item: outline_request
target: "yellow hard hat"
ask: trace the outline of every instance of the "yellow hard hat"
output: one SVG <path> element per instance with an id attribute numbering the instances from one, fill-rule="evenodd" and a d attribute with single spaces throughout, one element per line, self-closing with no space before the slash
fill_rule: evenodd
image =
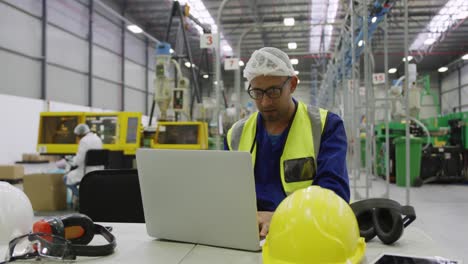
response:
<path id="1" fill-rule="evenodd" d="M 332 191 L 318 186 L 310 186 L 310 187 L 296 191 L 281 202 L 273 216 L 263 249 L 262 255 L 264 264 L 296 264 L 303 263 L 336 264 L 341 263 L 345 264 L 360 263 L 365 253 L 366 245 L 364 239 L 360 237 L 358 224 L 355 216 L 348 203 Z"/>

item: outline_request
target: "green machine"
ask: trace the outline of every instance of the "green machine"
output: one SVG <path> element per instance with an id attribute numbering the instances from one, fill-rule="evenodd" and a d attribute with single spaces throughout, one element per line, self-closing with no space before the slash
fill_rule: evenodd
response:
<path id="1" fill-rule="evenodd" d="M 430 81 L 429 76 L 425 76 L 418 81 L 424 88 L 421 92 L 421 99 L 426 96 L 431 96 L 436 108 L 437 116 L 424 119 L 415 118 L 415 121 L 411 121 L 410 128 L 410 134 L 412 135 L 410 151 L 410 159 L 412 164 L 421 164 L 420 168 L 412 168 L 411 173 L 419 175 L 411 175 L 412 185 L 414 177 L 420 177 L 426 182 L 428 176 L 438 181 L 458 181 L 468 174 L 468 169 L 464 163 L 468 156 L 468 112 L 457 112 L 444 115 L 440 115 L 440 107 L 438 101 L 438 96 L 430 90 Z M 397 171 L 404 172 L 404 168 L 397 168 L 398 163 L 403 164 L 405 153 L 405 135 L 406 122 L 389 122 L 390 154 L 391 166 L 390 175 L 396 177 Z M 386 169 L 385 158 L 385 123 L 380 123 L 375 126 L 376 153 L 376 173 L 380 176 L 385 176 Z M 432 146 L 426 149 L 421 148 L 429 142 Z M 395 150 L 397 144 L 399 151 Z"/>

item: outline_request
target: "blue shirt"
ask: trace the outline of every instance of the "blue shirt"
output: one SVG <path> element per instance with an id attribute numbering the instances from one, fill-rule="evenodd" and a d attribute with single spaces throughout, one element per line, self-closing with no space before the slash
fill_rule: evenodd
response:
<path id="1" fill-rule="evenodd" d="M 317 172 L 312 185 L 317 185 L 331 190 L 348 202 L 350 198 L 349 181 L 346 165 L 347 139 L 342 119 L 334 113 L 328 112 L 321 140 L 320 148 L 317 158 Z M 267 133 L 263 125 L 263 121 L 260 113 L 257 118 L 257 132 L 256 136 L 257 148 L 257 156 L 254 169 L 257 201 L 257 209 L 260 211 L 275 211 L 280 202 L 287 196 L 282 186 L 280 175 L 280 159 L 289 130 L 290 124 L 281 135 L 276 135 L 276 144 L 272 144 L 272 138 Z M 228 150 L 227 143 L 225 139 L 225 149 Z"/>

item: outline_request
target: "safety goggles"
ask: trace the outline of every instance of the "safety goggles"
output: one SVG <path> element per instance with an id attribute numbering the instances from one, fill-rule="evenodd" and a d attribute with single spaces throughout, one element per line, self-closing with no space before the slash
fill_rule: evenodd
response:
<path id="1" fill-rule="evenodd" d="M 76 259 L 76 255 L 71 251 L 71 242 L 61 237 L 45 233 L 31 233 L 14 238 L 10 241 L 8 247 L 4 262 L 0 262 L 0 264 L 7 263 L 17 260 L 34 259 L 40 259 L 44 258 L 48 260 L 55 260 L 59 261 L 64 260 L 72 260 Z"/>
<path id="2" fill-rule="evenodd" d="M 250 97 L 255 100 L 262 100 L 265 94 L 271 99 L 275 99 L 280 97 L 282 92 L 282 90 L 286 84 L 291 78 L 289 75 L 288 77 L 283 83 L 280 87 L 272 87 L 265 90 L 264 90 L 257 88 L 251 88 L 251 87 L 250 83 L 247 91 Z"/>

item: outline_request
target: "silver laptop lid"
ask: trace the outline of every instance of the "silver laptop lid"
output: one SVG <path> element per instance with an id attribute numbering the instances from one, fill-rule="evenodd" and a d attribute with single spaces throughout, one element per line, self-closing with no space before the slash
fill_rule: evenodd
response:
<path id="1" fill-rule="evenodd" d="M 260 250 L 258 228 L 256 214 L 256 202 L 254 178 L 250 153 L 246 152 L 232 152 L 224 151 L 139 149 L 136 154 L 138 171 L 147 231 L 150 236 L 158 238 L 202 244 L 255 251 Z"/>

